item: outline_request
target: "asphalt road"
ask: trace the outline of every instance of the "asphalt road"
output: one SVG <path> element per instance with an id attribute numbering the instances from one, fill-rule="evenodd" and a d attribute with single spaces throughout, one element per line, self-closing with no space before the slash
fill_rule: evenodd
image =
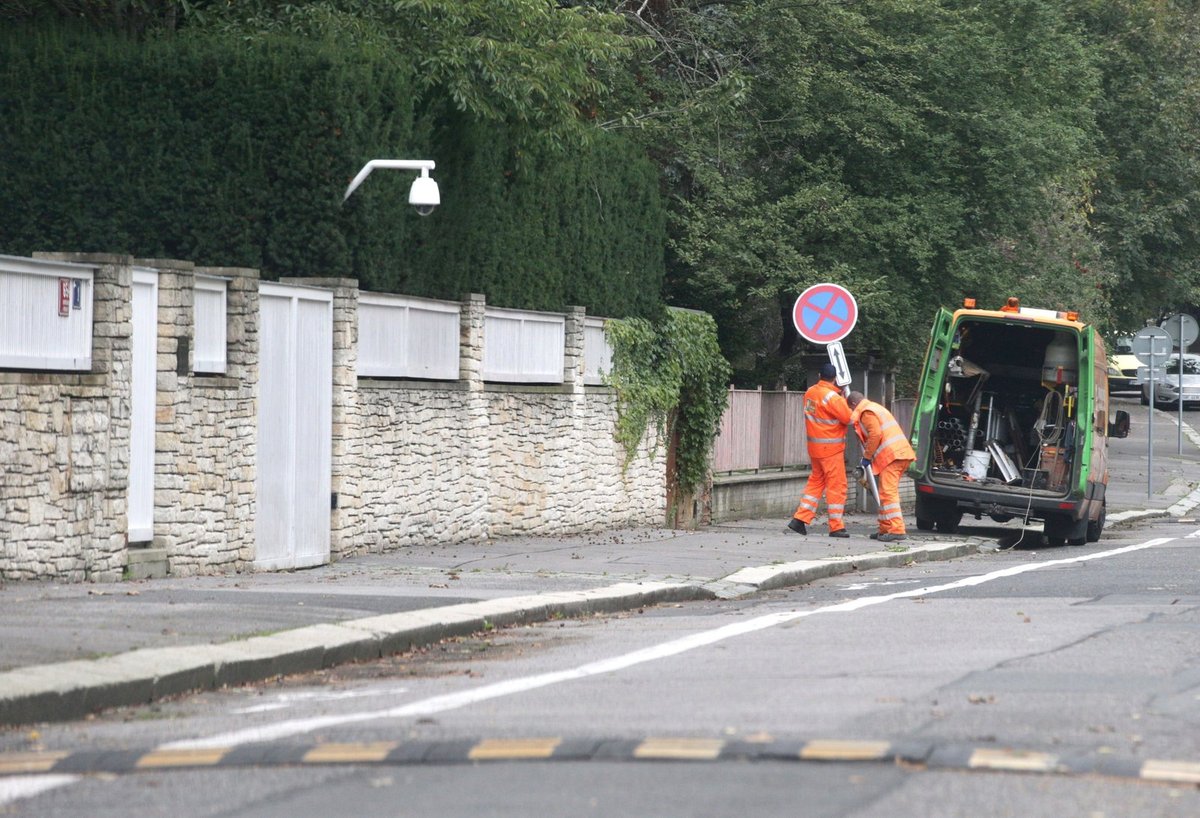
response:
<path id="1" fill-rule="evenodd" d="M 1200 671 L 1196 635 L 1200 619 L 1200 524 L 1159 520 L 1082 547 L 994 549 L 963 559 L 846 575 L 749 599 L 684 603 L 612 616 L 543 623 L 447 642 L 422 653 L 112 712 L 88 721 L 45 726 L 36 735 L 4 736 L 6 748 L 47 746 L 90 752 L 96 769 L 114 769 L 165 743 L 181 753 L 221 753 L 226 761 L 204 768 L 70 777 L 40 795 L 8 803 L 10 814 L 48 816 L 158 814 L 220 816 L 375 815 L 734 815 L 894 816 L 898 815 L 1195 816 L 1200 809 Z M 345 753 L 338 764 L 304 761 L 308 752 Z M 407 749 L 419 748 L 420 763 L 393 763 Z M 366 763 L 372 749 L 392 762 Z M 552 761 L 537 757 L 552 739 Z M 1148 780 L 1165 769 L 1168 784 Z"/>

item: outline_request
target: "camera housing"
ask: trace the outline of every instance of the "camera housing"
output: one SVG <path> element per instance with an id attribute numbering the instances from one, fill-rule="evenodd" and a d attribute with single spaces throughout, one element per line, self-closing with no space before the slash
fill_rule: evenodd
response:
<path id="1" fill-rule="evenodd" d="M 440 192 L 436 181 L 428 176 L 426 170 L 422 169 L 422 174 L 413 181 L 409 195 L 409 203 L 415 207 L 418 215 L 429 216 L 440 203 Z"/>

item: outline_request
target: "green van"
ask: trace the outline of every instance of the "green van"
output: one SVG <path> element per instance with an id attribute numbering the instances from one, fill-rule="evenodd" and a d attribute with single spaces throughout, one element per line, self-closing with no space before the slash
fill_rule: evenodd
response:
<path id="1" fill-rule="evenodd" d="M 908 473 L 916 483 L 916 523 L 919 530 L 956 531 L 964 513 L 980 519 L 986 514 L 997 522 L 1042 520 L 1049 544 L 1097 542 L 1104 527 L 1108 437 L 1128 435 L 1129 413 L 1117 411 L 1115 423 L 1109 424 L 1108 361 L 1102 338 L 1094 328 L 1078 320 L 1077 314 L 1025 308 L 1013 297 L 999 310 L 975 309 L 973 299 L 954 313 L 942 308 L 934 320 L 913 416 L 911 440 L 917 456 Z"/>

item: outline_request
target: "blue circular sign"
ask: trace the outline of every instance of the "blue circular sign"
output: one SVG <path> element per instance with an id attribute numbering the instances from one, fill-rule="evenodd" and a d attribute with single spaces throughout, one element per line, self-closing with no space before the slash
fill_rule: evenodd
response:
<path id="1" fill-rule="evenodd" d="M 798 333 L 806 340 L 815 344 L 827 344 L 844 339 L 854 328 L 858 315 L 857 303 L 849 291 L 839 285 L 828 283 L 820 283 L 807 288 L 797 299 L 793 308 L 793 321 Z"/>

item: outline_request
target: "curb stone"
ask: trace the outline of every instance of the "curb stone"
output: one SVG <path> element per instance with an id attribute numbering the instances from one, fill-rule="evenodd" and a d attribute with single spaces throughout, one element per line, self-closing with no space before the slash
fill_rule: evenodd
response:
<path id="1" fill-rule="evenodd" d="M 0 725 L 72 720 L 106 708 L 142 704 L 172 695 L 260 681 L 281 675 L 309 672 L 348 662 L 370 660 L 489 629 L 568 617 L 632 610 L 646 605 L 710 599 L 737 599 L 762 591 L 806 584 L 821 578 L 878 567 L 892 567 L 935 559 L 949 559 L 977 551 L 972 543 L 953 543 L 944 545 L 911 547 L 904 551 L 876 552 L 855 556 L 744 569 L 719 580 L 701 583 L 627 582 L 590 590 L 519 596 L 309 626 L 220 644 L 140 649 L 104 658 L 25 667 L 0 673 Z"/>

